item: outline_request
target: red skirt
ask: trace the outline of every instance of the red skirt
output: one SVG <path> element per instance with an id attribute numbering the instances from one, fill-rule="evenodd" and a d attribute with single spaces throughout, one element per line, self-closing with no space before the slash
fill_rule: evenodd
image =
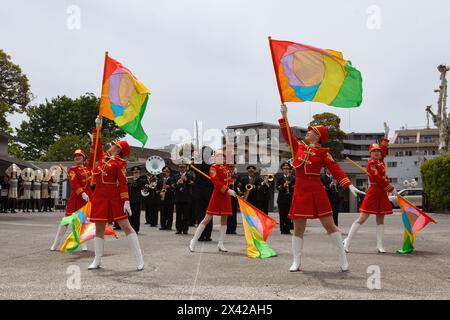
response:
<path id="1" fill-rule="evenodd" d="M 295 219 L 299 218 L 306 219 L 314 219 L 326 217 L 332 215 L 332 209 L 324 187 L 320 179 L 320 176 L 310 176 L 302 174 L 297 174 L 297 178 L 292 199 L 291 207 L 288 216 L 289 219 Z"/>
<path id="2" fill-rule="evenodd" d="M 104 185 L 97 185 L 94 191 L 92 199 L 91 215 L 90 222 L 99 222 L 110 223 L 121 220 L 128 219 L 128 216 L 126 212 L 124 212 L 122 199 L 121 201 L 119 190 L 116 185 L 112 185 L 108 186 Z"/>
<path id="3" fill-rule="evenodd" d="M 214 188 L 208 207 L 206 211 L 207 214 L 221 216 L 231 216 L 232 214 L 231 196 L 227 192 L 223 193 L 218 189 Z"/>
<path id="4" fill-rule="evenodd" d="M 76 211 L 84 206 L 87 202 L 82 199 L 81 194 L 77 195 L 75 191 L 72 191 L 69 198 L 66 208 L 65 216 L 69 216 L 73 214 Z M 92 192 L 89 189 L 85 191 L 91 200 L 92 197 Z"/>
<path id="5" fill-rule="evenodd" d="M 393 213 L 391 204 L 390 204 L 388 196 L 386 191 L 378 185 L 371 185 L 368 190 L 360 207 L 359 211 L 362 213 L 381 215 L 391 214 Z"/>

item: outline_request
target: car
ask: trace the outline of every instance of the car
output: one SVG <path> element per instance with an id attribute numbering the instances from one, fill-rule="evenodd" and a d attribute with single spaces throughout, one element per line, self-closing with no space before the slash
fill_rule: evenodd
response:
<path id="1" fill-rule="evenodd" d="M 398 192 L 398 194 L 402 196 L 407 200 L 413 204 L 418 207 L 422 207 L 423 201 L 423 189 L 421 188 L 406 188 L 408 189 L 403 189 Z M 399 208 L 398 201 L 397 197 L 394 195 L 389 195 L 389 200 L 392 206 L 392 208 Z"/>

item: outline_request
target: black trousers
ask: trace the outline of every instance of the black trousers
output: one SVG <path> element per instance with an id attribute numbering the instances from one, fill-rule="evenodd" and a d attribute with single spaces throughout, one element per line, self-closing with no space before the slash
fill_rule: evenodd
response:
<path id="1" fill-rule="evenodd" d="M 209 204 L 209 200 L 203 197 L 198 199 L 197 198 L 196 205 L 197 219 L 199 224 L 202 220 L 203 220 L 206 214 L 206 211 Z M 213 228 L 213 222 L 212 220 L 206 225 L 205 229 L 201 235 L 199 239 L 200 241 L 210 239 Z"/>
<path id="2" fill-rule="evenodd" d="M 157 203 L 147 202 L 145 204 L 145 218 L 147 223 L 151 225 L 150 226 L 154 227 L 157 226 L 158 222 L 158 215 L 159 207 Z"/>
<path id="3" fill-rule="evenodd" d="M 136 202 L 134 203 L 130 203 L 131 211 L 132 211 L 132 215 L 128 218 L 131 225 L 137 234 L 138 232 L 139 234 L 140 226 L 140 222 L 141 208 L 141 204 L 140 202 Z"/>
<path id="4" fill-rule="evenodd" d="M 229 216 L 227 220 L 227 228 L 226 233 L 229 234 L 234 234 L 236 233 L 237 223 L 237 200 L 234 198 L 231 199 L 232 205 L 232 216 Z"/>
<path id="5" fill-rule="evenodd" d="M 336 226 L 338 226 L 339 207 L 340 205 L 339 201 L 332 201 L 331 204 L 333 212 L 333 219 Z"/>
<path id="6" fill-rule="evenodd" d="M 176 228 L 177 232 L 187 232 L 189 228 L 189 226 L 190 204 L 185 202 L 181 203 L 176 203 Z"/>
<path id="7" fill-rule="evenodd" d="M 7 196 L 4 196 L 0 197 L 0 208 L 1 212 L 6 212 L 8 208 L 8 198 Z"/>
<path id="8" fill-rule="evenodd" d="M 268 214 L 269 212 L 269 200 L 262 200 L 258 201 L 258 203 L 257 208 L 264 212 L 264 213 Z"/>
<path id="9" fill-rule="evenodd" d="M 49 209 L 49 205 L 50 199 L 49 198 L 46 198 L 42 199 L 42 210 L 45 212 L 49 211 L 50 207 Z"/>
<path id="10" fill-rule="evenodd" d="M 172 228 L 173 221 L 174 205 L 173 203 L 168 203 L 170 204 L 165 204 L 161 205 L 161 218 L 160 220 L 161 228 L 169 230 Z"/>
<path id="11" fill-rule="evenodd" d="M 291 219 L 288 219 L 288 215 L 290 208 L 290 203 L 278 203 L 279 214 L 280 218 L 280 229 L 281 233 L 289 233 L 291 228 L 292 223 Z"/>

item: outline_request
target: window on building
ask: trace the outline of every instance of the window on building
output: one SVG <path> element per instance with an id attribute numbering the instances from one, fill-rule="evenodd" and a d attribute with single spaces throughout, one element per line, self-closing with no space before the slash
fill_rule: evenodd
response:
<path id="1" fill-rule="evenodd" d="M 397 167 L 397 162 L 388 162 L 387 165 L 389 167 Z"/>
<path id="2" fill-rule="evenodd" d="M 389 178 L 390 183 L 397 183 L 398 182 L 398 178 L 394 177 L 395 178 Z"/>

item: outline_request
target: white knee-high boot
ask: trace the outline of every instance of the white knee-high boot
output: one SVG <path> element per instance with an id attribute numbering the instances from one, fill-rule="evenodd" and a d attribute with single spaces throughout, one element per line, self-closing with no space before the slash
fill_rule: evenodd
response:
<path id="1" fill-rule="evenodd" d="M 226 233 L 227 225 L 221 225 L 220 228 L 219 238 L 218 245 L 218 250 L 222 252 L 228 252 L 228 251 L 224 246 L 223 241 L 224 243 L 224 238 Z"/>
<path id="2" fill-rule="evenodd" d="M 303 245 L 303 239 L 294 235 L 292 237 L 292 244 L 293 262 L 289 270 L 291 272 L 295 272 L 300 270 L 301 261 L 301 257 Z"/>
<path id="3" fill-rule="evenodd" d="M 58 250 L 59 245 L 65 234 L 67 229 L 67 226 L 59 225 L 58 228 L 54 241 L 54 242 L 49 250 L 54 251 Z"/>
<path id="4" fill-rule="evenodd" d="M 379 224 L 376 229 L 377 243 L 377 248 L 379 253 L 386 253 L 386 252 L 383 246 L 384 228 L 384 224 Z"/>
<path id="5" fill-rule="evenodd" d="M 82 243 L 80 246 L 82 251 L 88 251 L 88 246 L 86 242 Z"/>
<path id="6" fill-rule="evenodd" d="M 346 252 L 349 252 L 350 241 L 351 241 L 353 237 L 357 232 L 361 226 L 361 224 L 354 222 L 351 227 L 348 234 L 347 238 L 343 241 L 344 249 Z"/>
<path id="7" fill-rule="evenodd" d="M 137 270 L 140 271 L 144 269 L 144 262 L 138 238 L 136 233 L 132 233 L 127 236 L 128 240 L 131 248 L 135 256 L 137 263 Z"/>
<path id="8" fill-rule="evenodd" d="M 94 240 L 94 246 L 95 254 L 94 261 L 90 264 L 88 268 L 89 270 L 96 269 L 100 268 L 101 260 L 102 255 L 103 257 L 104 249 L 104 240 L 103 238 L 95 237 Z"/>
<path id="9" fill-rule="evenodd" d="M 339 232 L 334 232 L 329 235 L 336 247 L 337 247 L 340 261 L 341 270 L 344 272 L 348 271 L 349 265 L 347 259 L 346 253 L 344 249 L 341 233 Z"/>
<path id="10" fill-rule="evenodd" d="M 190 242 L 189 247 L 190 251 L 193 252 L 194 252 L 196 244 L 197 244 L 199 238 L 205 229 L 205 224 L 201 223 L 200 223 L 197 228 L 193 237 Z"/>

